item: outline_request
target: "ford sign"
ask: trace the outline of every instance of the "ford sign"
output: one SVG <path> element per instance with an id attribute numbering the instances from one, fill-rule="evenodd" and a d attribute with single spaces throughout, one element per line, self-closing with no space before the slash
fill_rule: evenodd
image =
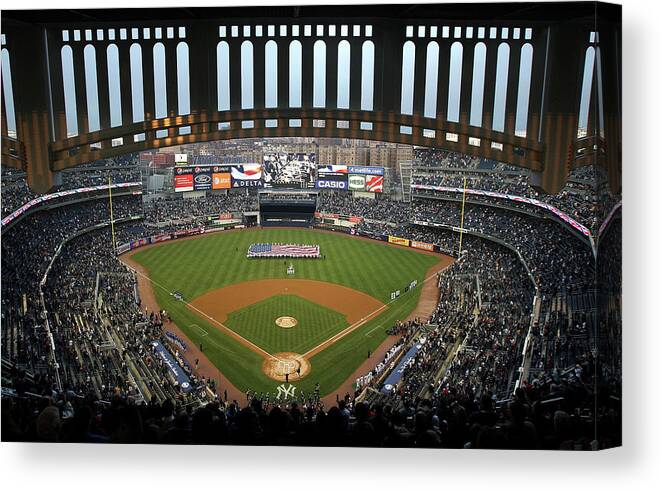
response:
<path id="1" fill-rule="evenodd" d="M 195 177 L 195 182 L 199 184 L 209 184 L 211 181 L 211 177 L 207 174 L 200 174 L 196 176 Z"/>

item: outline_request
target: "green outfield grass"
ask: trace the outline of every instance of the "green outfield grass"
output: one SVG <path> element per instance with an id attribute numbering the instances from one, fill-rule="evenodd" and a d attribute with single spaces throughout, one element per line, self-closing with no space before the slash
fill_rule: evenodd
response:
<path id="1" fill-rule="evenodd" d="M 270 353 L 287 352 L 304 353 L 341 331 L 349 326 L 345 316 L 339 313 L 294 295 L 288 294 L 274 296 L 229 314 L 224 324 L 246 339 L 257 345 Z M 290 316 L 294 315 L 298 323 L 295 327 L 287 329 L 276 326 L 275 321 L 279 316 Z"/>
<path id="2" fill-rule="evenodd" d="M 295 259 L 296 279 L 311 279 L 339 284 L 364 292 L 385 303 L 390 302 L 390 292 L 397 289 L 403 290 L 414 279 L 422 281 L 427 269 L 439 261 L 438 257 L 340 234 L 325 233 L 304 229 L 254 229 L 237 232 L 221 232 L 189 240 L 175 241 L 137 252 L 133 258 L 148 270 L 159 305 L 169 311 L 173 319 L 194 343 L 203 345 L 205 354 L 240 390 L 273 391 L 279 383 L 265 376 L 261 371 L 262 357 L 250 350 L 172 297 L 171 291 L 180 291 L 189 302 L 208 291 L 249 280 L 277 278 L 287 279 L 286 268 L 278 259 L 247 259 L 245 255 L 250 244 L 260 242 L 319 244 L 326 259 Z M 374 351 L 387 336 L 385 332 L 395 321 L 405 318 L 417 305 L 421 287 L 402 295 L 381 314 L 344 338 L 311 358 L 312 371 L 306 378 L 293 384 L 309 393 L 319 381 L 322 395 L 333 392 L 365 360 L 368 350 Z M 303 348 L 282 348 L 284 340 L 260 338 L 260 342 L 266 342 L 276 351 L 299 351 Z M 232 322 L 231 328 L 255 328 Z M 329 323 L 327 339 L 335 333 Z M 298 307 L 296 312 L 287 311 L 286 315 L 299 316 Z M 283 338 L 288 334 L 280 328 Z"/>

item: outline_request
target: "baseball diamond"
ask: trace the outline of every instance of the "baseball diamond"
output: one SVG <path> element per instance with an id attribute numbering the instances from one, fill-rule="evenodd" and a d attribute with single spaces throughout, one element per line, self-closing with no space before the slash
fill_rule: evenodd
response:
<path id="1" fill-rule="evenodd" d="M 454 260 L 444 255 L 410 249 L 342 234 L 296 229 L 264 229 L 225 232 L 148 247 L 122 257 L 129 265 L 142 267 L 149 278 L 144 284 L 152 289 L 160 307 L 168 311 L 174 323 L 193 344 L 202 345 L 204 354 L 237 389 L 272 392 L 285 378 L 279 352 L 289 352 L 303 363 L 306 375 L 290 376 L 288 381 L 306 391 L 312 391 L 318 382 L 322 396 L 332 394 L 387 337 L 386 327 L 405 319 L 417 308 L 422 287 L 415 288 L 394 301 L 390 299 L 390 291 L 404 288 L 414 280 L 423 281 L 428 271 L 439 271 Z M 246 258 L 245 251 L 252 243 L 318 243 L 326 259 L 317 260 L 282 260 Z M 279 317 L 295 317 L 297 324 L 294 328 L 279 328 L 274 324 Z M 187 302 L 172 301 L 171 290 L 181 291 Z M 297 273 L 294 279 L 285 273 L 291 262 L 295 261 Z"/>

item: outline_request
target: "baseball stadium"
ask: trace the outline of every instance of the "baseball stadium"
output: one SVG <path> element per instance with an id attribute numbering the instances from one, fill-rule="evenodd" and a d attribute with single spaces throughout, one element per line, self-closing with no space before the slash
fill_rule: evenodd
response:
<path id="1" fill-rule="evenodd" d="M 325 6 L 2 11 L 2 196 L 2 441 L 595 450 L 621 445 L 621 233 L 620 8 L 577 2 L 558 10 L 545 4 L 431 5 L 348 6 L 340 11 Z"/>

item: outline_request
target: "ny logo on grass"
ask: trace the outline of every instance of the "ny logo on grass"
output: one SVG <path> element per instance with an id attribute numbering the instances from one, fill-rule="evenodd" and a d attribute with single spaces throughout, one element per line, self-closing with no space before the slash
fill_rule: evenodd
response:
<path id="1" fill-rule="evenodd" d="M 289 386 L 285 386 L 285 384 L 281 384 L 281 385 L 277 387 L 277 394 L 276 399 L 280 400 L 282 396 L 282 400 L 286 400 L 290 397 L 294 399 L 296 387 L 290 383 Z"/>

